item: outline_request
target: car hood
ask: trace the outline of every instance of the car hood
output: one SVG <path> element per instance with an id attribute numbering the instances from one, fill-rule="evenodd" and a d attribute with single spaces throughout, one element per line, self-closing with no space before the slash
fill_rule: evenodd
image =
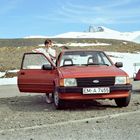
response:
<path id="1" fill-rule="evenodd" d="M 69 66 L 67 67 L 60 67 L 59 70 L 63 78 L 71 78 L 86 77 L 103 77 L 118 76 L 128 76 L 124 71 L 114 66 Z"/>

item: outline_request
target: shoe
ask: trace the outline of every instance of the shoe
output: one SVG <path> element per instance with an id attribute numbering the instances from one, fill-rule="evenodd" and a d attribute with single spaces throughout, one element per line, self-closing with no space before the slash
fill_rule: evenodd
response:
<path id="1" fill-rule="evenodd" d="M 45 99 L 46 103 L 51 104 L 53 101 L 52 93 L 48 93 L 50 94 L 46 94 Z"/>

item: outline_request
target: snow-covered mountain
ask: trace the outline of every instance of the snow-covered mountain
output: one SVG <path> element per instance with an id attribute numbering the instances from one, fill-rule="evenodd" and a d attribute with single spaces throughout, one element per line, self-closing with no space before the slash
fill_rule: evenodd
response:
<path id="1" fill-rule="evenodd" d="M 62 34 L 55 36 L 53 37 L 58 38 L 96 38 L 111 39 L 123 40 L 130 41 L 138 43 L 140 43 L 140 31 L 132 32 L 121 32 L 109 29 L 110 28 L 102 27 L 97 27 L 102 29 L 101 31 L 85 32 L 70 32 Z"/>
<path id="2" fill-rule="evenodd" d="M 52 38 L 97 38 L 108 39 L 112 39 L 123 40 L 130 41 L 138 43 L 140 43 L 140 31 L 130 32 L 121 32 L 117 31 L 101 26 L 99 27 L 97 27 L 92 30 L 93 31 L 87 32 L 69 32 L 61 34 L 54 36 L 49 37 Z M 33 36 L 35 37 L 29 36 L 31 37 L 25 37 L 28 38 L 37 38 L 39 37 Z M 45 36 L 42 37 L 45 38 Z"/>
<path id="3" fill-rule="evenodd" d="M 34 36 L 30 36 L 24 37 L 25 39 L 28 38 L 26 39 L 31 38 L 49 38 L 47 36 L 35 35 Z"/>

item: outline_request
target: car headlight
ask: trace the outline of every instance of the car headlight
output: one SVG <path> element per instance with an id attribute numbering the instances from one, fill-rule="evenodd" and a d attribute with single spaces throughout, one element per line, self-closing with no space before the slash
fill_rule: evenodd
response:
<path id="1" fill-rule="evenodd" d="M 120 76 L 119 77 L 115 77 L 115 84 L 129 84 L 130 83 L 129 78 L 130 77 Z"/>
<path id="2" fill-rule="evenodd" d="M 66 79 L 61 79 L 60 84 L 60 86 L 66 86 L 64 87 L 69 86 L 67 87 L 73 86 L 77 86 L 77 82 L 75 78 L 64 78 Z"/>

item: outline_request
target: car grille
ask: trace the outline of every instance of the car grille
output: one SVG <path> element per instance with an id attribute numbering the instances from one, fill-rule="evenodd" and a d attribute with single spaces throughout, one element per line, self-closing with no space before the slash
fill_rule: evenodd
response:
<path id="1" fill-rule="evenodd" d="M 110 86 L 114 85 L 115 81 L 115 77 L 97 77 L 93 78 L 77 78 L 77 86 L 80 87 L 93 87 L 106 86 Z"/>

